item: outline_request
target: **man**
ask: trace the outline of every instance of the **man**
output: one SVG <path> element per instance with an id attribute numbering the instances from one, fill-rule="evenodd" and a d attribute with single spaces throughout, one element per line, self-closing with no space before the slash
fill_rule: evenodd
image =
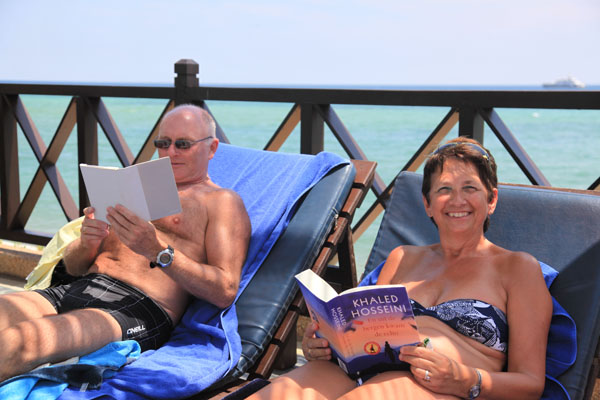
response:
<path id="1" fill-rule="evenodd" d="M 158 347 L 168 339 L 172 328 L 179 321 L 192 297 L 200 298 L 221 308 L 229 306 L 236 297 L 251 231 L 250 222 L 241 198 L 234 192 L 220 187 L 210 180 L 207 171 L 209 160 L 214 156 L 219 143 L 215 136 L 215 122 L 207 112 L 193 105 L 175 107 L 162 119 L 156 144 L 160 157 L 170 157 L 182 208 L 182 213 L 150 222 L 143 220 L 121 205 L 107 208 L 109 225 L 94 218 L 94 208 L 86 208 L 80 237 L 67 247 L 63 261 L 69 274 L 82 277 L 72 284 L 38 291 L 13 293 L 0 297 L 0 381 L 29 370 L 43 363 L 54 362 L 89 353 L 113 341 L 128 339 L 136 339 L 144 350 Z"/>

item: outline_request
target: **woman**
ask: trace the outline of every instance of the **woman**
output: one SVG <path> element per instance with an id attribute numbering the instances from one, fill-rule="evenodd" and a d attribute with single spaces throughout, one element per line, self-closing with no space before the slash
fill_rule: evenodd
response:
<path id="1" fill-rule="evenodd" d="M 540 398 L 544 388 L 545 356 L 552 305 L 538 262 L 528 253 L 508 251 L 490 242 L 483 236 L 498 199 L 496 165 L 490 153 L 474 140 L 461 137 L 450 141 L 436 150 L 425 164 L 422 190 L 425 210 L 439 230 L 440 242 L 429 246 L 399 246 L 391 252 L 377 280 L 377 284 L 404 284 L 411 298 L 421 339 L 429 338 L 434 348 L 419 346 L 404 346 L 398 358 L 410 364 L 410 371 L 390 371 L 378 374 L 360 385 L 348 377 L 331 359 L 331 351 L 326 340 L 315 337 L 316 323 L 309 325 L 303 339 L 303 352 L 309 363 L 277 379 L 257 394 L 255 398 L 398 398 L 402 399 L 509 398 Z"/>

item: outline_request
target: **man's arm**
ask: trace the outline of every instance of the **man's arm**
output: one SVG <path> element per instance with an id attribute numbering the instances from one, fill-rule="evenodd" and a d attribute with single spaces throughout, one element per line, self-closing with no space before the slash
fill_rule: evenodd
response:
<path id="1" fill-rule="evenodd" d="M 206 249 L 206 264 L 190 258 L 175 246 L 173 264 L 162 270 L 193 296 L 207 301 L 221 308 L 229 306 L 233 301 L 237 293 L 251 233 L 250 221 L 241 198 L 234 192 L 227 190 L 220 190 L 213 195 L 206 206 L 208 221 L 206 227 L 204 248 Z M 150 261 L 154 261 L 158 252 L 172 244 L 165 242 L 157 236 L 155 228 L 152 223 L 143 220 L 122 206 L 118 205 L 114 208 L 109 208 L 108 217 L 113 230 L 124 244 L 137 253 L 144 256 Z"/>
<path id="2" fill-rule="evenodd" d="M 70 275 L 77 276 L 84 275 L 95 260 L 102 242 L 108 235 L 108 226 L 105 222 L 94 219 L 94 210 L 91 206 L 83 210 L 85 215 L 81 228 L 81 236 L 69 244 L 65 250 L 63 261 L 67 271 Z"/>
<path id="3" fill-rule="evenodd" d="M 188 259 L 185 255 L 176 252 L 173 263 L 175 268 L 167 268 L 165 272 L 192 295 L 206 300 L 222 308 L 229 306 L 234 300 L 237 294 L 241 277 L 241 271 L 245 261 L 251 233 L 250 221 L 242 200 L 235 192 L 227 190 L 218 192 L 208 209 L 208 222 L 205 234 L 206 264 L 198 263 Z M 176 260 L 179 255 L 180 260 Z"/>

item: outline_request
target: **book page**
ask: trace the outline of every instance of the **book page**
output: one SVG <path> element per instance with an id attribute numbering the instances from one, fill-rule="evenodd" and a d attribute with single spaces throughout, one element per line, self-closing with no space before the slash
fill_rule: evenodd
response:
<path id="1" fill-rule="evenodd" d="M 137 164 L 137 169 L 143 190 L 148 212 L 148 220 L 154 220 L 181 212 L 181 208 L 179 196 L 169 157 L 165 157 L 151 161 Z"/>
<path id="2" fill-rule="evenodd" d="M 150 220 L 150 214 L 148 208 L 146 199 L 144 199 L 142 182 L 139 175 L 137 165 L 118 170 L 116 175 L 118 188 L 115 192 L 115 199 L 114 197 L 115 204 L 120 204 L 136 214 L 139 217 L 145 220 Z"/>
<path id="3" fill-rule="evenodd" d="M 295 276 L 305 287 L 311 291 L 313 295 L 326 302 L 334 298 L 338 295 L 336 291 L 323 279 L 319 275 L 315 273 L 312 270 L 308 269 L 300 273 Z"/>
<path id="4" fill-rule="evenodd" d="M 119 169 L 115 167 L 104 167 L 84 164 L 80 164 L 80 168 L 90 203 L 95 210 L 94 217 L 97 219 L 108 223 L 106 216 L 106 208 L 116 204 L 116 199 L 120 198 L 118 194 L 120 185 L 117 182 L 117 174 Z"/>
<path id="5" fill-rule="evenodd" d="M 80 168 L 91 205 L 95 208 L 95 218 L 108 223 L 106 216 L 106 208 L 117 204 L 121 204 L 145 220 L 152 220 L 181 212 L 180 202 L 169 159 L 165 158 L 145 162 L 121 169 L 114 167 L 106 167 L 81 164 Z M 141 178 L 140 171 L 143 171 L 144 179 Z M 148 205 L 152 203 L 152 212 Z"/>

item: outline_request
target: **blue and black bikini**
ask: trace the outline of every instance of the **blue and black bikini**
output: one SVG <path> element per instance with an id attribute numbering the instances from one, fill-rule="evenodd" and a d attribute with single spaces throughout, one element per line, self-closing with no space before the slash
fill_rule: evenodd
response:
<path id="1" fill-rule="evenodd" d="M 458 332 L 481 343 L 490 348 L 506 353 L 508 345 L 508 327 L 506 315 L 503 311 L 496 307 L 483 301 L 472 299 L 459 299 L 451 300 L 429 307 L 424 307 L 415 300 L 410 299 L 413 310 L 414 316 L 427 316 L 435 318 L 443 322 Z"/>

